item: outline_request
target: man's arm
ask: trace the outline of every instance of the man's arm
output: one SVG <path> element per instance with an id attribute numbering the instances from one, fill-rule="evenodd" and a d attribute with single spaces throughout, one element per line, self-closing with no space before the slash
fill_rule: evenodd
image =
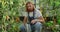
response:
<path id="1" fill-rule="evenodd" d="M 27 22 L 27 17 L 24 17 L 23 24 L 24 22 L 24 26 Z"/>
<path id="2" fill-rule="evenodd" d="M 37 22 L 45 23 L 44 19 L 41 15 L 38 19 L 35 19 L 30 22 L 33 24 Z"/>
<path id="3" fill-rule="evenodd" d="M 43 17 L 41 15 L 39 18 L 38 16 L 38 21 L 44 23 L 45 22 Z"/>
<path id="4" fill-rule="evenodd" d="M 45 22 L 41 12 L 38 10 L 36 10 L 37 14 L 36 12 L 38 19 L 35 19 L 35 21 L 38 21 L 43 23 L 44 22 Z"/>

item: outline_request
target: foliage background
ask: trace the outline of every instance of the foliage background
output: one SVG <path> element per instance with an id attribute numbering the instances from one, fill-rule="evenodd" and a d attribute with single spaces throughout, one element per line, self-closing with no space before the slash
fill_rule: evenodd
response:
<path id="1" fill-rule="evenodd" d="M 3 32 L 19 32 L 20 29 L 18 29 L 20 26 L 21 22 L 18 17 L 21 16 L 23 16 L 23 14 L 25 10 L 25 3 L 28 1 L 33 1 L 31 2 L 35 3 L 37 9 L 38 7 L 42 13 L 44 17 L 49 17 L 47 16 L 51 17 L 56 16 L 58 21 L 58 23 L 60 23 L 59 19 L 60 21 L 60 10 L 59 12 L 60 8 L 60 0 L 36 0 L 36 3 L 34 2 L 35 0 L 0 0 L 0 31 Z"/>

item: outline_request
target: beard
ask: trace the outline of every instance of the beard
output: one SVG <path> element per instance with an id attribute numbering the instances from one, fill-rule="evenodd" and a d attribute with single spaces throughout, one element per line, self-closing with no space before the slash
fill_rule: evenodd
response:
<path id="1" fill-rule="evenodd" d="M 33 12 L 34 11 L 34 7 L 33 9 L 27 9 L 27 12 Z"/>

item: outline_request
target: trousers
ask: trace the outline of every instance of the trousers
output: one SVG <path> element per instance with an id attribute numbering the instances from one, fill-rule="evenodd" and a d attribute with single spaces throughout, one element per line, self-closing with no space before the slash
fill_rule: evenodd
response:
<path id="1" fill-rule="evenodd" d="M 27 24 L 28 25 L 28 27 L 24 26 L 23 24 L 20 27 L 21 32 L 33 32 L 34 31 L 34 32 L 41 32 L 42 29 L 42 24 L 40 22 L 35 23 L 34 25 Z M 28 31 L 27 30 L 28 30 Z M 30 31 L 29 31 L 30 30 Z M 33 30 L 33 31 L 32 30 Z"/>

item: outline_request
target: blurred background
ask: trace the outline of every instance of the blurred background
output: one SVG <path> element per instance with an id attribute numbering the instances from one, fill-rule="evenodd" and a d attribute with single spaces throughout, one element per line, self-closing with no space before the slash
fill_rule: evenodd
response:
<path id="1" fill-rule="evenodd" d="M 60 10 L 59 12 L 60 8 L 60 0 L 0 0 L 0 32 L 19 32 L 21 30 L 19 28 L 23 21 L 25 10 L 25 6 L 26 2 L 31 1 L 33 4 L 34 2 L 35 8 L 40 10 L 45 20 L 45 24 L 44 22 L 42 32 L 60 32 Z"/>

